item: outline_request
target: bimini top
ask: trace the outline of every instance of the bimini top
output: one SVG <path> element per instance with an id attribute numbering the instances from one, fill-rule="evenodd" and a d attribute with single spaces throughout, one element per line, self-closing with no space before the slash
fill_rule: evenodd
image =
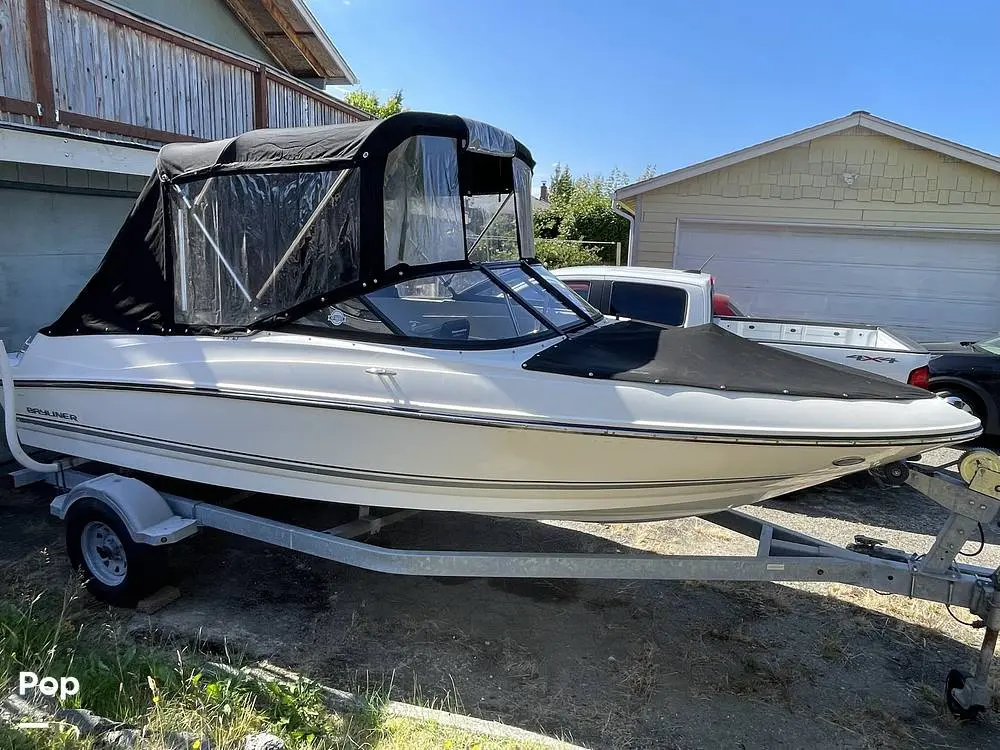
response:
<path id="1" fill-rule="evenodd" d="M 424 274 L 431 268 L 461 270 L 487 260 L 529 259 L 534 255 L 530 210 L 531 154 L 510 134 L 481 122 L 448 115 L 406 112 L 385 120 L 307 128 L 255 130 L 224 141 L 164 145 L 153 173 L 93 277 L 65 313 L 42 333 L 52 336 L 117 332 L 175 335 L 248 331 L 278 325 L 326 305 Z M 483 241 L 502 228 L 510 232 L 505 242 Z"/>
<path id="2" fill-rule="evenodd" d="M 404 112 L 386 119 L 316 127 L 254 130 L 229 139 L 202 143 L 175 143 L 164 146 L 158 155 L 157 172 L 164 180 L 189 179 L 193 177 L 265 170 L 339 166 L 356 166 L 364 160 L 384 161 L 388 154 L 404 141 L 416 135 L 438 136 L 460 140 L 462 150 L 499 156 L 517 156 L 533 168 L 534 163 L 528 149 L 506 132 L 483 123 L 451 115 L 416 112 Z"/>

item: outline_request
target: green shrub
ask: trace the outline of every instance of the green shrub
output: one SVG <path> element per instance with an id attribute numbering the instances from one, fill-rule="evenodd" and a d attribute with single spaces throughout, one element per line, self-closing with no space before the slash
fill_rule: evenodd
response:
<path id="1" fill-rule="evenodd" d="M 573 266 L 602 264 L 602 260 L 597 250 L 591 246 L 583 245 L 558 239 L 536 239 L 536 257 L 548 268 L 552 269 Z"/>

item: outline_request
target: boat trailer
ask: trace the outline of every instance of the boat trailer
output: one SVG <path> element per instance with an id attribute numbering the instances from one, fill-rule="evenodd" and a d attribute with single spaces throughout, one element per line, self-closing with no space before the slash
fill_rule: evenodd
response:
<path id="1" fill-rule="evenodd" d="M 99 598 L 118 604 L 131 604 L 160 587 L 164 548 L 191 536 L 201 528 L 216 529 L 340 563 L 379 572 L 404 575 L 469 577 L 793 582 L 834 582 L 966 608 L 979 619 L 971 625 L 985 631 L 973 674 L 953 669 L 947 677 L 945 695 L 948 708 L 962 719 L 975 719 L 990 705 L 989 674 L 1000 629 L 1000 572 L 955 561 L 964 544 L 989 524 L 996 530 L 1000 511 L 1000 456 L 982 450 L 969 452 L 958 463 L 959 474 L 912 464 L 905 482 L 950 512 L 928 553 L 916 554 L 886 547 L 881 540 L 859 536 L 846 549 L 731 509 L 702 518 L 757 541 L 757 555 L 741 556 L 454 551 L 394 549 L 359 540 L 418 511 L 387 511 L 383 516 L 366 507 L 359 508 L 356 520 L 325 530 L 311 529 L 240 511 L 231 506 L 251 493 L 239 493 L 218 504 L 158 491 L 145 481 L 116 473 L 90 474 L 84 461 L 74 458 L 59 458 L 54 474 L 24 468 L 8 475 L 14 487 L 44 481 L 65 491 L 51 502 L 51 513 L 66 521 L 68 553 L 75 566 L 82 569 L 88 588 Z"/>

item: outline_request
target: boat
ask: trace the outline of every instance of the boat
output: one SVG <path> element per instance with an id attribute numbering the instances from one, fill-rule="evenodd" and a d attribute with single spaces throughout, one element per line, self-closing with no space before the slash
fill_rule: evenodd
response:
<path id="1" fill-rule="evenodd" d="M 685 329 L 605 318 L 535 259 L 531 214 L 532 154 L 500 128 L 457 116 L 406 112 L 384 120 L 309 128 L 252 131 L 220 142 L 166 144 L 158 154 L 156 168 L 92 278 L 64 313 L 9 359 L 18 440 L 24 445 L 160 476 L 285 497 L 378 507 L 586 521 L 632 521 L 698 515 L 761 501 L 979 435 L 980 421 L 920 388 L 759 345 L 711 325 Z"/>

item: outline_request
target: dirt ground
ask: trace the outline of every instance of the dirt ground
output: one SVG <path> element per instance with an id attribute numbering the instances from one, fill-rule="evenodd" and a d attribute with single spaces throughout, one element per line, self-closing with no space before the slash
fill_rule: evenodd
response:
<path id="1" fill-rule="evenodd" d="M 155 633 L 263 659 L 345 690 L 380 690 L 394 699 L 416 701 L 508 723 L 597 748 L 1000 748 L 997 718 L 965 727 L 954 721 L 943 706 L 943 682 L 948 669 L 970 667 L 979 632 L 955 623 L 943 608 L 834 585 L 808 585 L 461 580 L 393 577 L 350 568 L 210 531 L 172 550 L 172 577 L 183 598 L 150 617 L 106 608 L 103 616 L 139 637 Z M 753 551 L 743 538 L 698 519 L 626 525 L 552 524 L 439 515 L 419 516 L 380 532 L 379 543 L 413 547 L 623 552 L 636 549 L 694 554 L 742 554 Z M 946 513 L 909 489 L 878 489 L 866 478 L 845 480 L 751 509 L 754 515 L 843 544 L 859 532 L 888 540 L 892 546 L 924 552 Z M 54 588 L 69 579 L 60 524 L 47 516 L 48 490 L 31 488 L 0 493 L 0 574 L 25 576 Z M 978 564 L 1000 566 L 999 540 L 990 535 Z M 326 509 L 296 503 L 293 512 L 315 514 Z M 940 452 L 929 459 L 944 463 L 955 452 Z"/>

